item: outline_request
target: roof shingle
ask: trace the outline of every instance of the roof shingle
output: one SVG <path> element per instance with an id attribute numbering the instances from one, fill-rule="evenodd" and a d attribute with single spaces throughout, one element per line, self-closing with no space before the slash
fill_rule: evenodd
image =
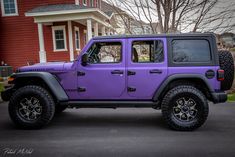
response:
<path id="1" fill-rule="evenodd" d="M 50 5 L 40 6 L 33 9 L 27 12 L 28 13 L 38 13 L 47 12 L 60 11 L 75 10 L 82 9 L 95 8 L 93 7 L 89 7 L 81 5 L 69 4 L 57 4 L 53 5 Z"/>

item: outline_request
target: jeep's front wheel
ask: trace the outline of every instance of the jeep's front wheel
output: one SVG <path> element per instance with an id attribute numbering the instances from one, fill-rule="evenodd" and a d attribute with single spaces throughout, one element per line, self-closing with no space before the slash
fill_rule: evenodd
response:
<path id="1" fill-rule="evenodd" d="M 10 117 L 12 120 L 18 127 L 26 129 L 38 129 L 44 126 L 50 122 L 54 115 L 55 111 L 55 105 L 52 96 L 43 88 L 39 86 L 29 85 L 18 89 L 13 95 L 10 100 L 8 109 L 9 111 Z"/>
<path id="2" fill-rule="evenodd" d="M 163 99 L 162 104 L 162 112 L 164 120 L 166 121 L 169 127 L 175 130 L 184 131 L 190 131 L 196 129 L 202 125 L 206 120 L 208 115 L 208 111 L 209 111 L 207 100 L 203 93 L 196 88 L 192 86 L 188 85 L 182 85 L 176 87 L 172 89 L 167 93 Z"/>
<path id="3" fill-rule="evenodd" d="M 66 105 L 56 105 L 55 110 L 55 114 L 59 114 L 65 110 L 66 110 L 68 106 Z"/>

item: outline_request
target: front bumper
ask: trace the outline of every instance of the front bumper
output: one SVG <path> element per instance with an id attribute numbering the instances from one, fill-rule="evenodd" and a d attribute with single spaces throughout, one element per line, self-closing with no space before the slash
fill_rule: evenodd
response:
<path id="1" fill-rule="evenodd" d="M 2 92 L 1 93 L 1 97 L 3 101 L 9 101 L 14 91 L 14 88 L 12 87 L 10 87 L 6 89 Z"/>
<path id="2" fill-rule="evenodd" d="M 213 92 L 212 95 L 212 99 L 213 103 L 222 103 L 227 101 L 227 94 L 224 92 Z"/>

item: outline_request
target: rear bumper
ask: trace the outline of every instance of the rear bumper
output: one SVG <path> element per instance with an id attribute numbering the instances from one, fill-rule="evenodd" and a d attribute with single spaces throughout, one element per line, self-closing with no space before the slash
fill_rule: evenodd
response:
<path id="1" fill-rule="evenodd" d="M 2 92 L 1 93 L 1 97 L 3 101 L 9 101 L 14 91 L 13 87 L 9 87 L 11 88 L 8 88 Z"/>
<path id="2" fill-rule="evenodd" d="M 212 95 L 213 101 L 212 99 L 213 103 L 222 103 L 227 101 L 227 94 L 224 92 L 213 92 Z"/>

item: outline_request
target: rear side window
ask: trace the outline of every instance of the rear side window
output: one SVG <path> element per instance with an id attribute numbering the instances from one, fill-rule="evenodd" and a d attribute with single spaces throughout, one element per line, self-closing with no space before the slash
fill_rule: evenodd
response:
<path id="1" fill-rule="evenodd" d="M 138 63 L 154 63 L 163 62 L 164 60 L 163 43 L 161 40 L 152 40 L 148 41 L 134 41 L 132 45 L 132 61 Z"/>
<path id="2" fill-rule="evenodd" d="M 173 40 L 172 42 L 173 58 L 173 62 L 179 63 L 196 62 L 210 62 L 211 60 L 211 55 L 209 43 L 207 40 L 201 39 L 203 40 Z"/>

